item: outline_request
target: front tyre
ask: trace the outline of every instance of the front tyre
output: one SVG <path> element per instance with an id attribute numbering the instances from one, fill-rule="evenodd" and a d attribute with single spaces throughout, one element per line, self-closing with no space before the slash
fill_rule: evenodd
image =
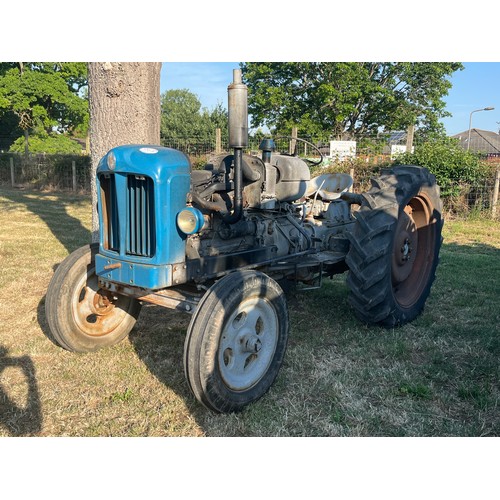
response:
<path id="1" fill-rule="evenodd" d="M 392 327 L 410 322 L 422 312 L 434 280 L 442 239 L 442 206 L 439 189 L 434 176 L 425 168 L 414 166 L 399 166 L 383 171 L 379 178 L 373 179 L 370 190 L 362 194 L 363 202 L 356 216 L 357 222 L 353 231 L 349 236 L 351 244 L 346 260 L 349 270 L 347 282 L 350 291 L 349 300 L 357 315 L 362 321 Z"/>
<path id="2" fill-rule="evenodd" d="M 58 266 L 49 285 L 46 295 L 45 308 L 47 321 L 55 341 L 62 347 L 70 351 L 81 352 L 88 352 L 116 344 L 127 336 L 135 324 L 141 308 L 140 303 L 135 299 L 119 295 L 115 296 L 109 292 L 99 288 L 97 276 L 95 272 L 95 258 L 98 248 L 98 244 L 84 245 L 72 253 Z"/>
<path id="3" fill-rule="evenodd" d="M 289 327 L 288 312 L 283 292 L 277 283 L 267 275 L 254 271 L 236 271 L 226 276 L 214 284 L 203 297 L 189 325 L 185 342 L 184 362 L 186 378 L 191 389 L 198 401 L 211 410 L 220 413 L 236 412 L 263 396 L 272 385 L 283 362 L 288 338 Z"/>

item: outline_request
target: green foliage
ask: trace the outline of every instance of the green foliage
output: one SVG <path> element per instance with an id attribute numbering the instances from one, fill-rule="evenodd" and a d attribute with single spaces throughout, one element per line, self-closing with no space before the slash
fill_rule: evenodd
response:
<path id="1" fill-rule="evenodd" d="M 408 396 L 421 399 L 429 399 L 432 397 L 432 393 L 431 389 L 427 386 L 423 384 L 419 383 L 415 384 L 407 383 L 403 383 L 399 388 L 399 392 L 401 395 Z"/>
<path id="2" fill-rule="evenodd" d="M 195 135 L 195 129 L 197 129 L 200 119 L 200 112 L 201 104 L 198 98 L 187 89 L 167 90 L 161 97 L 161 135 L 168 136 L 174 138 L 183 138 Z"/>
<path id="3" fill-rule="evenodd" d="M 61 134 L 42 134 L 29 137 L 29 149 L 31 153 L 42 153 L 53 154 L 57 153 L 64 154 L 80 154 L 82 149 L 81 145 L 69 137 Z M 14 142 L 10 148 L 10 152 L 21 153 L 25 151 L 25 141 L 24 137 L 20 137 Z"/>
<path id="4" fill-rule="evenodd" d="M 469 401 L 479 410 L 485 410 L 494 404 L 493 398 L 491 396 L 491 391 L 489 387 L 482 384 L 471 385 L 463 385 L 458 389 L 457 393 L 460 399 L 465 401 Z"/>
<path id="5" fill-rule="evenodd" d="M 223 141 L 228 141 L 228 114 L 226 110 L 220 102 L 212 109 L 210 111 L 206 108 L 203 109 L 202 115 L 203 133 L 212 137 L 216 128 L 221 128 L 221 137 Z"/>
<path id="6" fill-rule="evenodd" d="M 214 109 L 201 108 L 201 103 L 196 95 L 186 89 L 175 89 L 166 91 L 161 97 L 161 135 L 170 139 L 176 139 L 183 142 L 187 138 L 195 138 L 202 142 L 205 141 L 213 141 L 216 128 L 221 128 L 222 140 L 227 139 L 228 118 L 227 112 L 220 103 Z"/>
<path id="7" fill-rule="evenodd" d="M 88 102 L 86 98 L 87 72 L 86 63 L 49 63 L 32 62 L 28 63 L 0 63 L 0 129 L 2 121 L 11 120 L 14 116 L 17 122 L 15 127 L 23 133 L 29 135 L 36 131 L 40 136 L 40 131 L 44 131 L 46 135 L 51 135 L 53 131 L 70 134 L 77 131 L 79 135 L 85 134 L 88 127 Z"/>
<path id="8" fill-rule="evenodd" d="M 487 173 L 487 169 L 476 153 L 464 150 L 455 139 L 447 138 L 422 144 L 416 147 L 414 153 L 405 153 L 398 156 L 394 163 L 397 164 L 414 164 L 428 168 L 436 177 L 438 184 L 441 188 L 441 196 L 449 196 L 454 194 L 458 187 L 459 183 L 472 183 L 484 177 Z"/>
<path id="9" fill-rule="evenodd" d="M 110 398 L 112 402 L 117 402 L 122 403 L 129 402 L 134 397 L 134 393 L 131 389 L 127 388 L 122 392 L 116 392 L 112 394 Z"/>
<path id="10" fill-rule="evenodd" d="M 244 79 L 249 88 L 249 112 L 252 117 L 252 126 L 266 125 L 282 131 L 296 124 L 301 135 L 314 136 L 326 135 L 336 137 L 366 134 L 380 129 L 393 130 L 404 129 L 411 124 L 428 131 L 440 130 L 439 118 L 448 116 L 443 99 L 452 85 L 448 78 L 454 72 L 464 68 L 460 63 L 430 63 L 420 62 L 410 63 L 370 62 L 278 62 L 260 63 L 241 63 Z"/>

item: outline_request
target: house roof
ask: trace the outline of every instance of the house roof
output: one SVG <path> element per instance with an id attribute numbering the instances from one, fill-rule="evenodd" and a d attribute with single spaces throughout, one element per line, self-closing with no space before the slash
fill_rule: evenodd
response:
<path id="1" fill-rule="evenodd" d="M 500 135 L 495 132 L 482 130 L 473 128 L 470 132 L 470 145 L 469 149 L 473 151 L 485 153 L 487 154 L 500 153 Z M 462 147 L 467 148 L 469 134 L 469 130 L 454 135 L 451 137 L 459 139 Z"/>

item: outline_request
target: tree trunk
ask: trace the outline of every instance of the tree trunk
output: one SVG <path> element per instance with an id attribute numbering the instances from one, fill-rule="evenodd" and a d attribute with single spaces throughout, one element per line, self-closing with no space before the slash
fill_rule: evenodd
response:
<path id="1" fill-rule="evenodd" d="M 28 156 L 29 154 L 29 133 L 27 129 L 26 128 L 23 132 L 24 136 L 24 152 L 25 156 Z"/>
<path id="2" fill-rule="evenodd" d="M 111 148 L 125 144 L 145 144 L 158 145 L 160 141 L 160 77 L 161 63 L 142 63 L 136 62 L 118 63 L 88 63 L 88 72 L 90 124 L 91 178 L 92 202 L 92 242 L 98 241 L 97 195 L 95 173 L 99 161 Z"/>

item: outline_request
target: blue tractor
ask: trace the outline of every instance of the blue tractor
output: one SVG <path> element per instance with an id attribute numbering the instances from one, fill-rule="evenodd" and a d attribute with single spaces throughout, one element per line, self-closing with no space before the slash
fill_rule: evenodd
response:
<path id="1" fill-rule="evenodd" d="M 441 242 L 442 219 L 440 193 L 434 177 L 425 168 L 409 165 L 383 170 L 366 193 L 351 193 L 352 178 L 345 174 L 323 174 L 311 179 L 309 162 L 295 154 L 277 153 L 273 139 L 263 140 L 259 156 L 243 153 L 248 144 L 247 89 L 242 82 L 241 70 L 234 70 L 233 81 L 228 87 L 229 143 L 233 153 L 216 156 L 203 170 L 192 170 L 189 159 L 177 150 L 151 145 L 125 145 L 112 149 L 102 159 L 97 169 L 98 207 L 100 227 L 99 243 L 87 245 L 70 254 L 58 267 L 47 290 L 46 315 L 53 337 L 65 350 L 87 352 L 115 344 L 127 336 L 136 323 L 142 303 L 151 303 L 191 314 L 184 350 L 185 376 L 196 400 L 215 412 L 237 412 L 264 395 L 273 383 L 284 360 L 289 332 L 288 308 L 283 288 L 299 282 L 303 288 L 319 288 L 324 278 L 346 272 L 350 303 L 361 322 L 391 327 L 409 322 L 422 312 L 435 276 Z"/>

